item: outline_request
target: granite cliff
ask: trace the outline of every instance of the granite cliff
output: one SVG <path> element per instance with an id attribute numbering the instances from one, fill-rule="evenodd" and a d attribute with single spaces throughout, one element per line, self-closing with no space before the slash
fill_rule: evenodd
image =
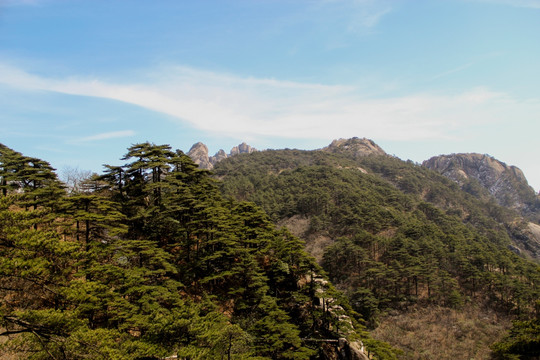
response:
<path id="1" fill-rule="evenodd" d="M 463 153 L 459 154 L 442 155 L 431 158 L 423 163 L 423 166 L 436 171 L 459 184 L 463 190 L 479 198 L 487 199 L 492 198 L 501 206 L 512 209 L 522 216 L 522 218 L 517 217 L 506 225 L 511 235 L 515 243 L 511 248 L 514 252 L 530 257 L 538 261 L 540 257 L 540 210 L 540 198 L 529 185 L 526 178 L 521 170 L 514 166 L 510 166 L 488 155 L 473 153 Z"/>
<path id="2" fill-rule="evenodd" d="M 538 197 L 535 193 L 534 189 L 530 187 L 522 171 L 518 167 L 508 165 L 488 155 L 473 153 L 456 154 L 435 156 L 423 162 L 423 166 L 436 171 L 448 178 L 458 183 L 464 190 L 480 196 L 488 194 L 481 190 L 484 189 L 501 205 L 516 210 L 524 215 L 532 215 L 540 210 Z M 474 186 L 479 184 L 482 189 Z"/>

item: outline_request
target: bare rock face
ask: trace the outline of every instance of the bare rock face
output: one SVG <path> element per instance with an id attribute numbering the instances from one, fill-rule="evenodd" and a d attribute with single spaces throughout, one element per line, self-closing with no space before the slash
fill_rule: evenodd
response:
<path id="1" fill-rule="evenodd" d="M 228 156 L 223 149 L 221 149 L 212 157 L 210 157 L 210 162 L 214 165 L 218 162 L 227 158 Z"/>
<path id="2" fill-rule="evenodd" d="M 332 298 L 327 292 L 329 284 L 327 280 L 317 274 L 313 274 L 305 277 L 304 284 L 311 283 L 315 288 L 315 296 L 317 299 L 315 306 L 336 320 L 337 328 L 333 329 L 338 333 L 339 337 L 337 346 L 323 346 L 322 349 L 326 359 L 345 360 L 369 360 L 365 347 L 361 340 L 349 341 L 350 335 L 354 333 L 355 329 L 351 319 L 345 312 L 344 308 L 337 303 L 336 299 Z M 335 342 L 335 340 L 328 339 L 329 342 Z M 319 340 L 324 342 L 326 340 Z"/>
<path id="3" fill-rule="evenodd" d="M 214 156 L 209 156 L 208 149 L 206 145 L 200 142 L 198 142 L 192 146 L 187 155 L 201 168 L 211 170 L 216 163 L 231 156 L 246 153 L 251 153 L 257 151 L 256 149 L 246 144 L 245 142 L 236 146 L 232 148 L 229 154 L 226 154 L 224 150 L 220 149 Z"/>
<path id="4" fill-rule="evenodd" d="M 191 148 L 187 154 L 200 168 L 209 169 L 213 168 L 213 164 L 210 162 L 208 154 L 208 147 L 201 142 L 197 142 L 199 143 L 194 144 Z"/>
<path id="5" fill-rule="evenodd" d="M 349 139 L 343 139 L 335 140 L 328 146 L 320 150 L 333 153 L 349 153 L 357 157 L 379 155 L 387 155 L 386 152 L 371 140 L 364 138 L 361 139 L 356 137 Z"/>
<path id="6" fill-rule="evenodd" d="M 243 143 L 239 145 L 232 148 L 230 152 L 230 156 L 246 153 L 251 153 L 257 150 L 255 149 L 243 142 Z"/>
<path id="7" fill-rule="evenodd" d="M 502 162 L 488 155 L 473 153 L 467 153 L 465 154 L 458 154 L 444 155 L 433 157 L 423 162 L 423 166 L 436 171 L 456 182 L 462 186 L 466 184 L 470 179 L 474 179 L 494 197 L 499 204 L 519 211 L 525 214 L 535 211 L 538 199 L 533 188 L 530 187 L 522 171 L 518 168 L 514 166 L 509 166 Z"/>
<path id="8" fill-rule="evenodd" d="M 523 240 L 520 242 L 518 244 L 525 254 L 530 255 L 533 260 L 540 262 L 540 225 L 532 222 L 528 222 L 526 227 L 522 233 L 523 237 L 518 240 Z"/>

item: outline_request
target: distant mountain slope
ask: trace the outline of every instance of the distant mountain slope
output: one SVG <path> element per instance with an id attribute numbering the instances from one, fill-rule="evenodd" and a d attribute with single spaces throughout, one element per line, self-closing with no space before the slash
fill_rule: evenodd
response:
<path id="1" fill-rule="evenodd" d="M 540 198 L 529 185 L 525 176 L 521 170 L 514 166 L 510 166 L 488 155 L 469 153 L 463 154 L 440 155 L 425 161 L 422 165 L 439 173 L 457 183 L 464 191 L 473 195 L 477 198 L 486 201 L 493 199 L 500 205 L 516 211 L 522 215 L 525 219 L 511 222 L 508 226 L 517 248 L 521 253 L 529 255 L 536 260 L 540 260 L 540 221 Z"/>
<path id="2" fill-rule="evenodd" d="M 391 309 L 403 311 L 410 307 L 445 306 L 454 308 L 482 306 L 511 315 L 524 314 L 533 310 L 532 305 L 539 295 L 540 273 L 538 266 L 518 256 L 514 252 L 525 254 L 526 248 L 519 240 L 528 227 L 515 211 L 501 206 L 489 197 L 478 197 L 463 191 L 457 183 L 425 167 L 390 156 L 368 139 L 338 140 L 327 148 L 311 151 L 289 150 L 270 150 L 226 159 L 216 164 L 214 174 L 223 181 L 221 186 L 224 194 L 239 199 L 253 201 L 262 206 L 275 222 L 285 225 L 306 241 L 307 248 L 321 263 L 333 282 L 348 295 L 355 310 L 362 314 L 370 326 L 376 326 L 383 313 Z M 445 359 L 443 349 L 434 357 Z"/>
<path id="3" fill-rule="evenodd" d="M 320 150 L 328 152 L 344 154 L 343 153 L 348 154 L 355 158 L 358 157 L 378 155 L 387 155 L 385 151 L 371 140 L 364 138 L 360 139 L 356 137 L 349 139 L 343 139 L 335 140 L 328 146 Z"/>
<path id="4" fill-rule="evenodd" d="M 418 185 L 429 178 L 433 178 L 433 174 L 423 173 L 417 169 L 417 176 L 404 177 L 387 169 L 382 173 L 379 165 L 371 164 L 372 172 L 392 183 L 406 193 L 412 193 L 443 208 L 465 216 L 467 212 L 461 204 L 476 201 L 477 208 L 481 202 L 488 203 L 487 209 L 497 213 L 506 219 L 497 222 L 506 224 L 506 230 L 512 238 L 514 251 L 540 261 L 540 235 L 536 228 L 540 222 L 540 199 L 529 185 L 521 170 L 513 166 L 509 166 L 487 155 L 473 154 L 454 154 L 434 157 L 424 162 L 422 166 L 436 171 L 460 185 L 461 189 L 473 196 L 468 198 L 454 187 L 451 197 L 437 194 L 438 185 L 424 187 Z M 353 167 L 366 172 L 357 162 L 362 161 L 367 164 L 372 163 L 367 159 L 379 156 L 387 157 L 387 162 L 398 164 L 402 161 L 389 155 L 370 139 L 353 137 L 355 138 L 334 140 L 329 146 L 313 151 L 294 150 L 296 155 L 286 160 L 276 152 L 271 153 L 281 157 L 276 163 L 280 163 L 282 168 L 276 170 L 276 164 L 272 165 L 273 170 L 278 172 L 319 161 L 330 161 L 322 156 L 314 157 L 315 153 L 329 153 L 341 157 L 340 162 L 349 162 L 346 166 Z M 222 149 L 213 156 L 209 156 L 207 146 L 200 142 L 193 145 L 187 154 L 203 169 L 213 169 L 218 162 L 241 154 L 248 154 L 258 151 L 245 143 L 232 148 L 228 155 Z M 505 208 L 518 211 L 532 222 L 517 218 Z M 492 197 L 501 207 L 495 208 L 489 203 Z M 399 165 L 393 167 L 409 173 L 409 170 Z M 435 183 L 442 182 L 440 177 Z"/>
<path id="5" fill-rule="evenodd" d="M 522 171 L 518 168 L 514 166 L 509 166 L 502 162 L 488 155 L 472 153 L 465 154 L 456 154 L 435 156 L 423 162 L 423 166 L 436 171 L 458 183 L 463 189 L 476 195 L 486 195 L 474 190 L 474 181 L 476 181 L 491 195 L 495 198 L 500 205 L 514 209 L 525 215 L 538 215 L 540 211 L 540 201 L 534 190 L 529 185 Z"/>

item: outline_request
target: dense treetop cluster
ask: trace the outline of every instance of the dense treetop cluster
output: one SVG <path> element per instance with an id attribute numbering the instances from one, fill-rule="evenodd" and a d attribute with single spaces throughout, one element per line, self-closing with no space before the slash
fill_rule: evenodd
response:
<path id="1" fill-rule="evenodd" d="M 540 267 L 511 251 L 524 225 L 513 212 L 480 195 L 472 181 L 464 191 L 455 183 L 430 170 L 389 156 L 352 156 L 338 152 L 283 150 L 238 155 L 219 162 L 213 174 L 200 168 L 182 152 L 163 145 L 146 143 L 131 145 L 119 166 L 106 165 L 104 173 L 80 179 L 74 187 L 61 183 L 47 161 L 29 157 L 0 144 L 0 355 L 33 359 L 161 359 L 175 355 L 183 359 L 324 359 L 338 356 L 337 340 L 344 337 L 349 342 L 362 341 L 372 359 L 396 359 L 399 353 L 384 342 L 373 340 L 363 326 L 376 327 L 381 316 L 388 311 L 401 311 L 420 306 L 459 308 L 473 303 L 517 319 L 507 337 L 492 347 L 494 356 L 503 359 L 528 359 L 536 357 L 540 342 L 538 334 Z M 330 240 L 321 250 L 320 264 L 304 251 L 304 243 L 285 229 L 278 229 L 273 223 L 299 217 L 309 224 L 301 236 L 309 243 L 323 237 Z"/>
<path id="2" fill-rule="evenodd" d="M 278 150 L 237 156 L 218 163 L 213 171 L 222 180 L 221 189 L 229 196 L 258 203 L 275 222 L 305 218 L 309 225 L 301 236 L 308 243 L 318 244 L 319 238 L 332 239 L 317 251 L 323 253 L 321 264 L 334 284 L 347 295 L 353 308 L 362 315 L 369 327 L 377 326 L 379 315 L 390 310 L 406 311 L 419 306 L 444 306 L 458 309 L 465 305 L 473 304 L 527 320 L 540 316 L 540 266 L 512 252 L 525 224 L 514 211 L 500 206 L 482 191 L 477 182 L 469 181 L 465 192 L 454 182 L 429 169 L 389 156 L 351 156 L 345 152 L 331 154 L 320 151 Z M 530 341 L 539 345 L 538 336 Z"/>
<path id="3" fill-rule="evenodd" d="M 312 258 L 305 253 L 301 242 L 285 230 L 277 230 L 264 212 L 254 204 L 224 199 L 207 171 L 201 170 L 182 151 L 173 151 L 169 146 L 144 143 L 133 145 L 122 159 L 126 163 L 120 167 L 107 165 L 104 174 L 85 179 L 76 188 L 66 189 L 47 162 L 25 156 L 5 146 L 0 146 L 0 318 L 1 355 L 34 359 L 159 359 L 174 355 L 186 359 L 317 359 L 332 349 L 322 347 L 318 339 L 337 339 L 346 335 L 350 341 L 362 338 L 376 357 L 392 359 L 396 357 L 388 345 L 370 339 L 356 322 L 354 313 L 343 298 L 326 282 L 313 282 L 322 271 Z M 319 303 L 320 296 L 333 299 L 341 310 L 332 312 Z"/>

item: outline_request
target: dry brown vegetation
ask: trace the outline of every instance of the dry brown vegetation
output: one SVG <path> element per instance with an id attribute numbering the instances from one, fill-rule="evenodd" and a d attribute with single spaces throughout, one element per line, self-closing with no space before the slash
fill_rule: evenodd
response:
<path id="1" fill-rule="evenodd" d="M 295 236 L 299 237 L 305 241 L 305 250 L 319 262 L 321 262 L 326 248 L 334 243 L 334 240 L 324 232 L 310 232 L 310 218 L 298 215 L 293 216 L 282 220 L 276 223 L 278 228 L 285 227 Z"/>
<path id="2" fill-rule="evenodd" d="M 10 337 L 6 336 L 0 336 L 0 359 L 5 360 L 15 360 L 22 359 L 24 355 L 20 353 L 16 353 L 12 351 L 8 350 L 6 350 L 3 348 L 6 343 L 10 340 Z M 6 329 L 0 327 L 0 333 L 3 333 Z M 18 335 L 14 335 L 15 337 Z M 12 337 L 13 339 L 13 334 Z"/>
<path id="3" fill-rule="evenodd" d="M 388 315 L 383 318 L 379 327 L 372 332 L 373 337 L 387 342 L 403 351 L 402 359 L 427 360 L 437 359 L 442 360 L 458 359 L 471 360 L 490 359 L 490 345 L 502 338 L 511 324 L 510 319 L 493 312 L 470 307 L 461 310 L 457 310 L 439 307 L 430 307 L 415 310 L 397 315 Z"/>

